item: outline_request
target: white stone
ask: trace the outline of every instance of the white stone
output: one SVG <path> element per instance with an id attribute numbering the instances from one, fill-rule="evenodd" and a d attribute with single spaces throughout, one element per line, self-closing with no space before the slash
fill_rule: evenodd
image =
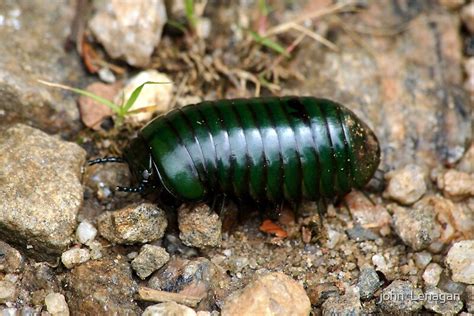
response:
<path id="1" fill-rule="evenodd" d="M 45 304 L 48 311 L 51 315 L 56 316 L 68 316 L 69 314 L 69 309 L 65 299 L 64 295 L 63 295 L 59 293 L 49 293 L 45 298 Z"/>
<path id="2" fill-rule="evenodd" d="M 76 237 L 78 241 L 82 244 L 86 244 L 94 240 L 97 234 L 97 230 L 92 224 L 87 221 L 82 221 L 78 226 L 76 230 Z"/>
<path id="3" fill-rule="evenodd" d="M 196 312 L 192 309 L 186 306 L 172 302 L 166 302 L 147 307 L 142 315 L 143 316 L 196 316 Z"/>
<path id="4" fill-rule="evenodd" d="M 474 284 L 474 240 L 464 240 L 455 243 L 450 249 L 447 255 L 446 260 L 447 263 L 452 272 L 452 280 L 456 282 L 460 282 L 470 284 Z"/>
<path id="5" fill-rule="evenodd" d="M 70 269 L 77 265 L 85 262 L 89 260 L 90 258 L 90 250 L 86 249 L 73 248 L 64 252 L 61 257 L 62 262 L 66 268 Z"/>
<path id="6" fill-rule="evenodd" d="M 436 263 L 430 263 L 426 268 L 424 272 L 422 277 L 425 282 L 426 285 L 433 286 L 437 286 L 440 280 L 441 274 L 443 270 L 441 266 Z"/>

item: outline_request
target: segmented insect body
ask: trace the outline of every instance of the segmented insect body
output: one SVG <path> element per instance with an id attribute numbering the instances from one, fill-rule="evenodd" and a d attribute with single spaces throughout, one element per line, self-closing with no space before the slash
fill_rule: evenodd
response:
<path id="1" fill-rule="evenodd" d="M 141 186 L 132 189 L 121 188 L 125 191 L 164 190 L 180 201 L 201 201 L 214 196 L 223 194 L 240 199 L 251 199 L 258 202 L 278 203 L 284 201 L 320 200 L 342 195 L 354 188 L 361 188 L 371 179 L 380 162 L 380 150 L 376 136 L 356 115 L 343 106 L 329 100 L 309 97 L 260 98 L 208 101 L 183 107 L 153 120 L 142 129 L 139 135 L 124 152 L 124 157 Z"/>

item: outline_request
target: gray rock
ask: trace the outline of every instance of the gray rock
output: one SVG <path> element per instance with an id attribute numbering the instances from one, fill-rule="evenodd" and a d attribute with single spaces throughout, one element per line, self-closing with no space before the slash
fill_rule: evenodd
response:
<path id="1" fill-rule="evenodd" d="M 64 288 L 67 300 L 70 310 L 77 314 L 93 315 L 104 314 L 116 314 L 139 315 L 139 309 L 134 300 L 134 296 L 137 290 L 137 285 L 132 277 L 132 272 L 129 264 L 124 261 L 123 257 L 107 258 L 100 260 L 91 260 L 74 268 L 66 275 Z"/>
<path id="2" fill-rule="evenodd" d="M 414 254 L 415 263 L 416 265 L 419 269 L 423 269 L 430 263 L 432 259 L 432 255 L 427 251 L 422 251 Z"/>
<path id="3" fill-rule="evenodd" d="M 43 306 L 45 297 L 49 293 L 61 291 L 60 284 L 56 276 L 56 272 L 47 263 L 41 262 L 43 263 L 29 264 L 26 265 L 21 279 L 21 283 L 18 288 L 22 290 L 19 291 L 19 299 L 24 305 L 37 306 Z"/>
<path id="4" fill-rule="evenodd" d="M 209 206 L 205 204 L 201 204 L 190 209 L 187 205 L 183 205 L 178 211 L 178 221 L 180 233 L 180 238 L 185 245 L 191 246 L 199 248 L 214 247 L 220 245 L 221 241 L 221 235 L 222 223 L 218 215 L 210 210 Z"/>
<path id="5" fill-rule="evenodd" d="M 439 264 L 435 263 L 430 263 L 426 268 L 422 276 L 423 280 L 425 281 L 425 285 L 430 286 L 437 286 L 440 280 L 441 276 L 441 274 L 443 271 L 442 267 Z"/>
<path id="6" fill-rule="evenodd" d="M 335 284 L 331 282 L 325 282 L 327 283 L 322 283 L 311 285 L 309 285 L 306 291 L 308 294 L 311 304 L 315 306 L 319 306 L 330 297 L 335 297 L 339 296 L 340 292 L 339 288 Z"/>
<path id="7" fill-rule="evenodd" d="M 379 238 L 379 236 L 370 230 L 366 229 L 359 225 L 357 225 L 352 228 L 346 230 L 347 235 L 348 234 L 349 238 L 354 240 L 358 242 L 363 241 L 371 240 L 375 240 Z"/>
<path id="8" fill-rule="evenodd" d="M 474 240 L 465 240 L 454 243 L 447 254 L 446 261 L 449 267 L 452 272 L 452 280 L 456 282 L 462 282 L 468 284 L 474 284 Z"/>
<path id="9" fill-rule="evenodd" d="M 49 293 L 45 298 L 45 304 L 49 313 L 52 315 L 57 316 L 68 316 L 69 314 L 69 308 L 65 299 L 64 295 L 63 295 L 59 293 Z"/>
<path id="10" fill-rule="evenodd" d="M 322 315 L 326 316 L 335 315 L 348 316 L 357 315 L 361 314 L 361 308 L 362 308 L 357 289 L 348 289 L 343 296 L 337 296 L 328 298 L 322 305 Z"/>
<path id="11" fill-rule="evenodd" d="M 330 52 L 311 43 L 302 46 L 295 67 L 302 70 L 305 80 L 297 87 L 300 95 L 312 95 L 317 91 L 318 95 L 337 100 L 346 105 L 374 128 L 380 142 L 386 166 L 400 167 L 410 163 L 436 164 L 439 159 L 451 163 L 456 162 L 464 153 L 465 145 L 472 136 L 471 119 L 466 113 L 470 113 L 471 105 L 468 95 L 462 88 L 463 81 L 462 66 L 462 39 L 459 31 L 460 23 L 459 14 L 450 14 L 433 6 L 414 2 L 409 5 L 391 6 L 381 1 L 370 2 L 371 8 L 345 21 L 356 27 L 362 18 L 369 23 L 378 23 L 382 19 L 397 25 L 406 24 L 404 31 L 394 36 L 378 36 L 364 37 L 370 48 L 365 49 L 343 30 L 331 29 L 336 46 L 345 48 L 340 52 Z M 426 93 L 427 87 L 433 87 L 438 93 Z M 448 41 L 451 45 L 442 45 Z"/>
<path id="12" fill-rule="evenodd" d="M 397 315 L 413 313 L 419 311 L 423 305 L 423 294 L 422 290 L 414 287 L 411 282 L 407 281 L 396 280 L 383 290 L 381 296 L 378 301 L 380 308 L 387 313 L 393 313 Z"/>
<path id="13" fill-rule="evenodd" d="M 67 54 L 64 49 L 64 45 L 69 34 L 75 7 L 71 2 L 64 0 L 42 2 L 28 1 L 5 0 L 0 2 L 0 11 L 2 15 L 2 23 L 0 29 L 0 37 L 3 43 L 0 48 L 0 110 L 5 111 L 5 116 L 0 115 L 0 126 L 11 120 L 29 121 L 43 129 L 52 132 L 58 132 L 65 129 L 78 126 L 79 113 L 73 95 L 38 83 L 36 79 L 41 79 L 78 86 L 80 74 L 84 73 L 80 60 L 76 54 Z"/>
<path id="14" fill-rule="evenodd" d="M 402 241 L 416 251 L 421 250 L 426 248 L 440 237 L 440 227 L 436 221 L 435 214 L 431 209 L 423 207 L 420 203 L 419 207 L 407 208 L 396 205 L 391 205 L 389 206 L 393 213 L 393 224 L 395 231 Z"/>
<path id="15" fill-rule="evenodd" d="M 126 244 L 145 243 L 154 241 L 163 237 L 167 224 L 167 220 L 165 212 L 152 203 L 142 203 L 140 204 L 134 204 L 113 212 L 108 211 L 102 214 L 98 217 L 98 229 L 100 234 L 105 238 L 111 242 L 121 244 Z"/>
<path id="16" fill-rule="evenodd" d="M 186 306 L 172 302 L 166 302 L 147 307 L 142 315 L 143 316 L 196 316 L 196 312 L 192 309 Z"/>
<path id="17" fill-rule="evenodd" d="M 463 304 L 460 298 L 460 295 L 457 295 L 450 293 L 445 292 L 435 287 L 430 287 L 425 290 L 425 298 L 424 307 L 429 310 L 439 314 L 446 315 L 455 315 L 460 312 L 463 307 Z"/>
<path id="18" fill-rule="evenodd" d="M 9 281 L 1 281 L 0 279 L 0 304 L 3 304 L 7 302 L 12 302 L 16 299 L 17 291 L 15 284 L 14 284 Z"/>
<path id="19" fill-rule="evenodd" d="M 357 285 L 359 289 L 360 297 L 363 300 L 371 299 L 376 291 L 380 288 L 383 283 L 380 279 L 375 269 L 371 267 L 367 267 L 361 269 Z"/>
<path id="20" fill-rule="evenodd" d="M 423 169 L 419 166 L 410 164 L 401 169 L 395 170 L 390 172 L 385 175 L 385 179 L 389 182 L 384 193 L 384 197 L 392 199 L 404 205 L 409 205 L 420 199 L 427 190 Z"/>
<path id="21" fill-rule="evenodd" d="M 291 278 L 280 272 L 274 272 L 258 278 L 247 286 L 241 291 L 233 294 L 225 300 L 221 313 L 222 316 L 238 315 L 300 315 L 305 316 L 309 315 L 311 308 L 310 301 L 302 286 Z"/>
<path id="22" fill-rule="evenodd" d="M 4 242 L 0 241 L 0 272 L 9 273 L 17 273 L 21 270 L 23 266 L 24 260 L 22 256 L 19 251 Z"/>
<path id="23" fill-rule="evenodd" d="M 111 57 L 125 59 L 131 66 L 145 67 L 149 62 L 152 54 L 156 46 L 160 40 L 163 27 L 167 20 L 166 9 L 163 0 L 124 0 L 120 1 L 106 2 L 98 8 L 94 17 L 90 20 L 89 25 L 94 35 L 101 43 Z"/>
<path id="24" fill-rule="evenodd" d="M 76 224 L 76 216 L 83 200 L 83 192 L 80 180 L 81 176 L 81 168 L 84 164 L 86 152 L 76 144 L 66 142 L 25 125 L 18 124 L 10 128 L 4 133 L 0 133 L 0 200 L 0 238 L 23 247 L 30 254 L 39 259 L 50 259 L 60 254 L 71 242 Z"/>
<path id="25" fill-rule="evenodd" d="M 147 244 L 142 247 L 137 257 L 133 259 L 131 264 L 133 268 L 141 279 L 145 279 L 155 271 L 162 267 L 165 263 L 169 261 L 170 256 L 169 255 L 164 248 L 152 245 Z"/>
<path id="26" fill-rule="evenodd" d="M 470 285 L 466 287 L 464 293 L 464 299 L 467 311 L 470 313 L 474 313 L 474 285 Z"/>

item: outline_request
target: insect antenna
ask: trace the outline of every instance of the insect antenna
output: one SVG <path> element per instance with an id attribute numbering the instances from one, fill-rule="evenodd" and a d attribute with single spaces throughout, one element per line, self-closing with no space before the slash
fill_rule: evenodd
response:
<path id="1" fill-rule="evenodd" d="M 125 163 L 125 160 L 121 157 L 106 157 L 102 158 L 99 158 L 91 160 L 88 161 L 89 166 L 90 165 L 108 163 Z"/>

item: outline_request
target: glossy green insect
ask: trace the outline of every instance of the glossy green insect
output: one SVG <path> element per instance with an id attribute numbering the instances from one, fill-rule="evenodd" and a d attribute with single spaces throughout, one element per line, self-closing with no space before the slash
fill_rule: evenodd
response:
<path id="1" fill-rule="evenodd" d="M 179 202 L 209 201 L 218 196 L 228 196 L 241 201 L 250 200 L 260 203 L 278 204 L 283 202 L 298 203 L 304 200 L 327 201 L 343 195 L 352 189 L 364 187 L 373 176 L 380 162 L 380 148 L 375 134 L 352 112 L 343 106 L 330 100 L 311 97 L 270 97 L 260 98 L 208 101 L 190 105 L 172 111 L 149 122 L 125 150 L 123 157 L 111 157 L 92 160 L 91 164 L 109 162 L 127 162 L 139 185 L 135 188 L 118 187 L 119 191 L 140 192 L 158 191 Z"/>

